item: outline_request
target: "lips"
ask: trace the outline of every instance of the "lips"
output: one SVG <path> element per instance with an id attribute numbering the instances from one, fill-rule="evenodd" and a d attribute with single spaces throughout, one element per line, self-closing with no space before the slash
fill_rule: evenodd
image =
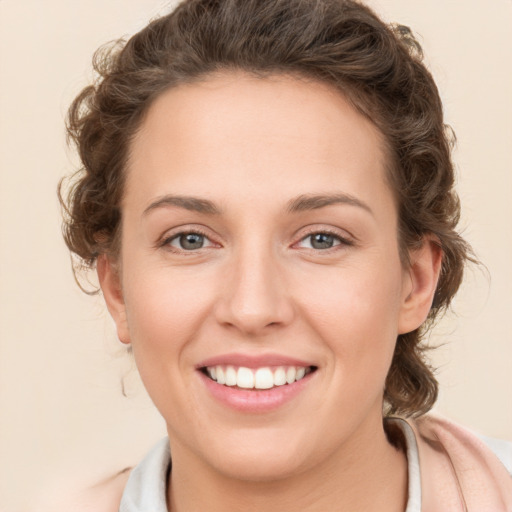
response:
<path id="1" fill-rule="evenodd" d="M 265 367 L 289 366 L 302 367 L 314 366 L 312 362 L 299 359 L 283 355 L 270 353 L 257 355 L 236 353 L 230 353 L 209 358 L 196 365 L 197 369 L 221 365 L 239 367 L 245 367 L 255 369 Z"/>
<path id="2" fill-rule="evenodd" d="M 207 389 L 214 398 L 224 404 L 241 412 L 252 413 L 261 413 L 274 410 L 292 400 L 308 387 L 318 367 L 310 362 L 280 355 L 270 354 L 256 356 L 241 354 L 228 354 L 207 359 L 198 365 L 196 369 Z"/>

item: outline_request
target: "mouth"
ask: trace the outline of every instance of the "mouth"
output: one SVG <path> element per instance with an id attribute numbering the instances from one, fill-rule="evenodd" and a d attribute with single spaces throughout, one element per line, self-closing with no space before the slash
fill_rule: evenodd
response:
<path id="1" fill-rule="evenodd" d="M 316 371 L 317 366 L 286 366 L 250 368 L 242 366 L 226 365 L 214 365 L 198 368 L 206 377 L 220 385 L 232 388 L 236 388 L 246 390 L 268 390 L 284 386 L 288 386 L 302 380 L 308 375 Z"/>

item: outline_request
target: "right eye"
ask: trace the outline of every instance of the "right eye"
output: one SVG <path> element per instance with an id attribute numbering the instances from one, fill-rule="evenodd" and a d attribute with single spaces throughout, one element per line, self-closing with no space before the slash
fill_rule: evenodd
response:
<path id="1" fill-rule="evenodd" d="M 300 242 L 305 244 L 305 241 L 308 241 L 308 246 L 313 249 L 322 250 L 329 249 L 341 244 L 342 243 L 339 237 L 330 233 L 317 232 L 319 233 L 314 233 L 307 236 Z"/>
<path id="2" fill-rule="evenodd" d="M 206 247 L 210 247 L 214 245 L 206 236 L 200 233 L 196 232 L 189 232 L 185 233 L 180 233 L 168 239 L 164 244 L 172 247 L 172 248 L 185 251 L 192 251 L 201 249 Z"/>

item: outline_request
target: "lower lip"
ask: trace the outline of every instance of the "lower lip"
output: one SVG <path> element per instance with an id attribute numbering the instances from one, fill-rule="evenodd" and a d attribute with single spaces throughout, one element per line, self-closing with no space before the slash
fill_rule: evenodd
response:
<path id="1" fill-rule="evenodd" d="M 305 389 L 316 372 L 309 373 L 299 381 L 265 390 L 260 390 L 252 389 L 250 390 L 227 386 L 219 384 L 199 371 L 198 373 L 211 394 L 224 405 L 241 412 L 252 413 L 259 413 L 268 412 L 277 409 L 290 401 Z"/>

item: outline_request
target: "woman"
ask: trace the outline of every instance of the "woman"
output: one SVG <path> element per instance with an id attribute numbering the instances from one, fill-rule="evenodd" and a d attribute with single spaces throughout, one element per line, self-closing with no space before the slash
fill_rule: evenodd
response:
<path id="1" fill-rule="evenodd" d="M 440 99 L 431 76 L 421 62 L 421 50 L 406 27 L 389 28 L 360 3 L 338 0 L 190 0 L 139 32 L 123 47 L 97 59 L 100 82 L 84 90 L 70 108 L 69 127 L 85 167 L 69 195 L 65 235 L 69 248 L 87 265 L 97 268 L 100 284 L 120 340 L 130 346 L 147 391 L 167 423 L 168 436 L 140 465 L 109 482 L 104 510 L 138 511 L 251 510 L 357 511 L 512 510 L 512 478 L 491 449 L 459 426 L 426 415 L 437 398 L 437 383 L 422 353 L 422 338 L 438 314 L 446 308 L 459 287 L 470 248 L 456 231 L 459 209 Z M 499 445 L 498 455 L 505 458 L 507 445 Z"/>

